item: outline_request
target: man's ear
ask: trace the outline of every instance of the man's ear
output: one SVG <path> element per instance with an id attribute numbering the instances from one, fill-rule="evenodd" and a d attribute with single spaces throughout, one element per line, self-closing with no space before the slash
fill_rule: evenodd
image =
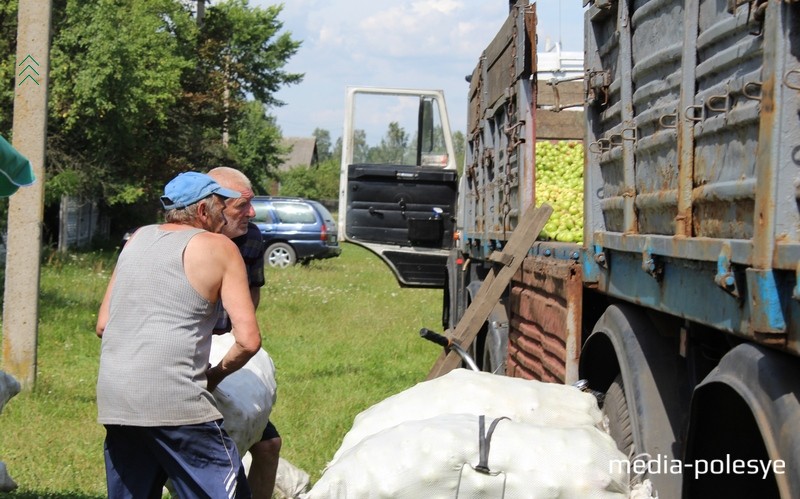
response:
<path id="1" fill-rule="evenodd" d="M 207 221 L 210 213 L 207 199 L 198 202 L 197 211 L 196 211 L 198 219 L 203 222 Z"/>

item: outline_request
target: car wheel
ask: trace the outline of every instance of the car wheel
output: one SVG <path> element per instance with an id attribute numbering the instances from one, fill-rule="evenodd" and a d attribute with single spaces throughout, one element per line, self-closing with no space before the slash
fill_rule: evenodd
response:
<path id="1" fill-rule="evenodd" d="M 296 254 L 293 248 L 289 245 L 285 243 L 274 243 L 267 248 L 266 255 L 266 261 L 269 266 L 283 268 L 293 265 L 296 261 Z"/>

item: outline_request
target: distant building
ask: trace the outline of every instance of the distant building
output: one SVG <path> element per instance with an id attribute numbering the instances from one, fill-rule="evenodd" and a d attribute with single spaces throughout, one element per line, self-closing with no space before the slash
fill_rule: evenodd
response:
<path id="1" fill-rule="evenodd" d="M 279 167 L 279 171 L 283 172 L 299 166 L 317 166 L 319 162 L 315 137 L 283 137 L 282 146 L 291 149 L 283 163 Z"/>
<path id="2" fill-rule="evenodd" d="M 285 156 L 285 160 L 278 167 L 278 174 L 282 173 L 297 167 L 303 167 L 318 166 L 319 161 L 316 143 L 316 137 L 283 137 L 281 145 L 285 148 L 289 149 L 289 153 Z M 270 190 L 270 195 L 278 195 L 280 186 L 279 182 L 274 182 Z"/>

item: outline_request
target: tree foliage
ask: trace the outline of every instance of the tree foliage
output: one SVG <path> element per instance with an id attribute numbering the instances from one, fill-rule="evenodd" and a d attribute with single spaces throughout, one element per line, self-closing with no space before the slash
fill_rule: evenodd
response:
<path id="1" fill-rule="evenodd" d="M 113 0 L 67 1 L 65 16 L 51 49 L 51 108 L 49 141 L 51 176 L 50 195 L 71 194 L 102 197 L 110 204 L 129 202 L 144 194 L 150 178 L 158 177 L 166 156 L 170 126 L 170 113 L 181 95 L 183 73 L 193 68 L 191 50 L 196 36 L 195 25 L 188 11 L 172 0 L 125 1 Z M 62 174 L 72 180 L 61 179 Z"/>
<path id="2" fill-rule="evenodd" d="M 331 140 L 330 131 L 323 129 L 315 128 L 312 134 L 315 137 L 318 157 L 321 162 L 331 158 L 333 154 L 331 150 Z"/>
<path id="3" fill-rule="evenodd" d="M 379 145 L 369 149 L 368 155 L 368 162 L 391 164 L 389 163 L 404 164 L 404 158 L 409 152 L 409 137 L 407 132 L 396 122 L 389 123 L 387 133 L 381 140 Z"/>
<path id="4" fill-rule="evenodd" d="M 280 194 L 287 196 L 296 196 L 314 199 L 337 199 L 339 187 L 339 158 L 331 158 L 322 162 L 317 167 L 296 167 L 280 175 Z"/>
<path id="5" fill-rule="evenodd" d="M 234 133 L 234 140 L 230 147 L 237 165 L 251 180 L 257 192 L 268 192 L 270 181 L 276 177 L 276 166 L 282 162 L 282 158 L 286 151 L 282 148 L 280 129 L 276 124 L 274 117 L 267 115 L 265 105 L 259 101 L 251 101 L 246 103 L 242 117 L 237 123 Z"/>
<path id="6" fill-rule="evenodd" d="M 274 96 L 283 86 L 298 83 L 304 75 L 285 71 L 285 65 L 300 47 L 278 18 L 283 6 L 251 7 L 246 0 L 226 0 L 208 6 L 202 24 L 194 15 L 195 2 L 184 0 L 54 0 L 50 65 L 50 104 L 48 122 L 46 203 L 54 203 L 64 194 L 99 199 L 109 207 L 142 203 L 157 211 L 157 199 L 166 180 L 187 169 L 205 170 L 220 165 L 238 167 L 252 177 L 256 186 L 265 186 L 279 164 L 281 132 L 268 110 L 283 104 Z M 0 78 L 13 82 L 17 0 L 0 0 Z M 5 137 L 10 132 L 13 100 L 13 84 L 0 88 L 0 131 Z"/>
<path id="7" fill-rule="evenodd" d="M 288 33 L 278 34 L 283 25 L 278 18 L 283 6 L 275 5 L 264 8 L 249 8 L 247 0 L 228 0 L 210 7 L 201 31 L 207 73 L 216 75 L 231 90 L 233 100 L 242 101 L 247 93 L 269 107 L 282 104 L 274 95 L 283 85 L 297 83 L 303 75 L 288 73 L 282 69 L 289 58 L 296 53 L 299 43 L 291 39 Z"/>
<path id="8" fill-rule="evenodd" d="M 16 44 L 17 18 L 17 1 L 0 0 L 0 81 L 7 83 L 0 87 L 0 135 L 9 138 L 12 124 L 12 106 L 14 94 Z"/>

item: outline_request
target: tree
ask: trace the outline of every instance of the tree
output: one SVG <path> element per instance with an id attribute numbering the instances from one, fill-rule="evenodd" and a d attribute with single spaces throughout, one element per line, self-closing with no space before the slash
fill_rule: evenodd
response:
<path id="1" fill-rule="evenodd" d="M 283 24 L 276 19 L 282 7 L 250 8 L 246 0 L 231 0 L 207 7 L 203 24 L 192 16 L 197 0 L 55 0 L 51 65 L 51 111 L 48 134 L 48 167 L 47 202 L 54 202 L 63 194 L 101 198 L 108 206 L 146 202 L 155 209 L 163 184 L 177 173 L 189 169 L 204 169 L 223 164 L 244 169 L 260 184 L 270 175 L 280 143 L 280 130 L 265 110 L 282 104 L 274 95 L 283 86 L 300 82 L 302 75 L 284 71 L 284 65 L 301 45 L 287 33 L 279 34 Z M 14 54 L 8 38 L 0 41 L 0 74 L 14 58 Z M 9 30 L 12 2 L 0 2 L 0 30 Z M 222 143 L 222 130 L 230 130 L 230 148 Z M 4 110 L 6 94 L 0 93 L 0 109 Z"/>
<path id="2" fill-rule="evenodd" d="M 401 126 L 396 122 L 390 122 L 388 128 L 387 133 L 381 140 L 379 145 L 369 149 L 368 156 L 368 161 L 372 163 L 395 164 L 414 164 L 416 158 L 411 159 L 410 162 L 405 158 L 407 154 L 412 154 L 413 152 L 407 150 L 409 142 L 409 136 Z"/>
<path id="3" fill-rule="evenodd" d="M 231 147 L 234 158 L 240 170 L 244 172 L 251 180 L 257 192 L 265 193 L 269 191 L 269 181 L 276 177 L 277 166 L 282 162 L 282 156 L 287 153 L 281 146 L 281 133 L 273 117 L 266 114 L 264 104 L 258 101 L 251 101 L 245 104 L 243 118 L 237 122 Z"/>
<path id="4" fill-rule="evenodd" d="M 166 176 L 162 172 L 171 155 L 169 147 L 170 112 L 182 94 L 182 75 L 195 66 L 190 55 L 197 31 L 188 11 L 174 0 L 128 1 L 102 0 L 67 1 L 64 19 L 54 39 L 51 54 L 51 113 L 48 145 L 51 176 L 48 199 L 63 193 L 103 197 L 109 204 L 133 202 L 146 195 L 154 195 L 149 187 Z"/>
<path id="5" fill-rule="evenodd" d="M 320 161 L 324 161 L 332 157 L 330 132 L 325 129 L 315 128 L 312 134 L 316 139 L 316 143 L 317 153 Z"/>
<path id="6" fill-rule="evenodd" d="M 455 159 L 459 174 L 462 172 L 465 159 L 465 153 L 466 141 L 464 133 L 460 131 L 456 131 L 452 136 L 455 152 Z"/>
<path id="7" fill-rule="evenodd" d="M 280 174 L 280 194 L 287 196 L 296 196 L 314 199 L 338 199 L 339 181 L 339 160 L 331 158 L 322 162 L 316 167 L 299 166 Z"/>
<path id="8" fill-rule="evenodd" d="M 231 166 L 245 166 L 236 164 L 236 154 L 227 150 L 228 143 L 222 137 L 240 127 L 236 123 L 239 119 L 249 120 L 246 108 L 248 100 L 254 100 L 266 108 L 283 105 L 274 95 L 282 86 L 300 82 L 303 74 L 287 73 L 282 69 L 288 60 L 300 48 L 300 43 L 291 39 L 290 33 L 278 34 L 283 25 L 277 18 L 283 6 L 272 6 L 265 9 L 249 7 L 247 0 L 230 0 L 208 7 L 200 31 L 196 54 L 197 69 L 189 75 L 184 84 L 185 95 L 182 121 L 193 124 L 194 131 L 186 136 L 186 146 L 178 148 L 187 151 L 188 164 L 214 164 L 225 163 Z M 280 135 L 273 136 L 276 142 L 280 142 Z M 278 143 L 270 145 L 277 148 Z"/>
<path id="9" fill-rule="evenodd" d="M 353 151 L 352 155 L 354 163 L 359 163 L 368 162 L 369 158 L 370 148 L 367 143 L 365 130 L 360 129 L 353 130 Z M 337 141 L 335 152 L 335 157 L 341 157 L 342 153 L 342 140 L 340 137 Z"/>
<path id="10" fill-rule="evenodd" d="M 15 70 L 17 19 L 17 0 L 12 1 L 0 1 L 0 81 L 8 83 L 0 87 L 0 135 L 9 139 L 12 126 L 12 113 L 14 93 Z"/>

